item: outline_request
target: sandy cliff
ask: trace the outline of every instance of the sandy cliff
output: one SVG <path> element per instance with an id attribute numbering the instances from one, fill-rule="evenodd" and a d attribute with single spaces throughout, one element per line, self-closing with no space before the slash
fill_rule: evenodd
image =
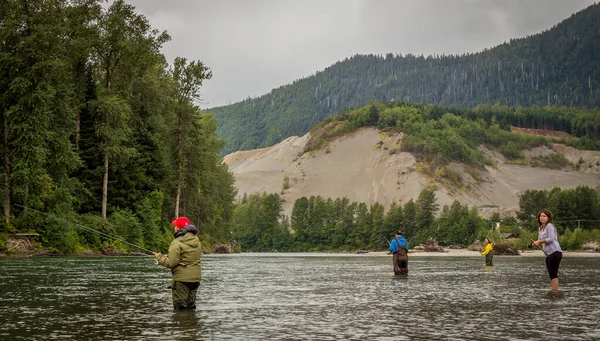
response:
<path id="1" fill-rule="evenodd" d="M 550 189 L 554 186 L 570 188 L 582 185 L 593 187 L 600 185 L 600 152 L 582 151 L 560 145 L 549 148 L 538 148 L 525 153 L 526 159 L 554 152 L 560 152 L 574 164 L 584 161 L 578 171 L 569 167 L 559 170 L 507 164 L 501 154 L 482 149 L 488 157 L 496 163 L 478 174 L 481 178 L 478 182 L 466 171 L 463 165 L 457 163 L 447 166 L 460 171 L 463 186 L 458 188 L 440 182 L 438 178 L 425 175 L 417 170 L 418 165 L 412 154 L 404 152 L 390 152 L 398 147 L 402 134 L 386 135 L 373 128 L 367 128 L 336 140 L 320 151 L 302 154 L 309 136 L 291 137 L 272 147 L 229 154 L 223 159 L 235 176 L 239 198 L 245 193 L 283 193 L 285 199 L 284 214 L 290 215 L 295 200 L 303 196 L 346 197 L 352 201 L 368 203 L 379 202 L 387 208 L 394 200 L 402 204 L 411 199 L 416 199 L 423 188 L 434 188 L 440 207 L 451 204 L 455 199 L 470 206 L 477 206 L 483 216 L 499 210 L 488 207 L 497 204 L 507 215 L 518 209 L 519 195 L 528 189 Z M 283 191 L 284 178 L 289 177 L 289 188 Z"/>

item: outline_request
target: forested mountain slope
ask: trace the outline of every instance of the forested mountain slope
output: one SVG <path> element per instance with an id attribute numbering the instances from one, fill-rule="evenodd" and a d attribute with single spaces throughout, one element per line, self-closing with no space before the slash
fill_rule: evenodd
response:
<path id="1" fill-rule="evenodd" d="M 479 208 L 500 207 L 504 212 L 518 212 L 520 196 L 528 189 L 534 190 L 583 186 L 594 188 L 600 185 L 600 141 L 598 135 L 600 131 L 599 110 L 565 108 L 561 112 L 552 107 L 518 109 L 500 106 L 479 106 L 475 109 L 463 110 L 431 105 L 388 103 L 375 103 L 323 120 L 302 137 L 291 137 L 271 147 L 247 151 L 239 151 L 225 156 L 224 161 L 235 176 L 238 199 L 257 193 L 280 193 L 284 200 L 284 214 L 289 214 L 298 198 L 316 196 L 335 199 L 344 198 L 369 205 L 377 203 L 387 208 L 391 203 L 406 202 L 417 197 L 426 188 L 434 190 L 441 205 L 449 205 L 456 200 L 466 205 Z M 515 122 L 558 128 L 554 130 L 522 129 L 511 126 Z M 559 130 L 568 130 L 590 137 L 575 137 Z"/>
<path id="2" fill-rule="evenodd" d="M 499 104 L 513 106 L 526 106 L 537 105 L 598 107 L 600 100 L 600 34 L 600 5 L 592 5 L 544 32 L 528 37 L 517 39 L 479 53 L 447 56 L 422 56 L 391 54 L 385 56 L 357 55 L 335 64 L 311 76 L 273 90 L 269 94 L 227 106 L 209 109 L 218 119 L 218 135 L 227 141 L 222 153 L 270 146 L 290 136 L 304 134 L 325 117 L 334 115 L 350 108 L 360 107 L 371 101 L 405 101 L 455 106 L 473 107 L 479 104 Z"/>

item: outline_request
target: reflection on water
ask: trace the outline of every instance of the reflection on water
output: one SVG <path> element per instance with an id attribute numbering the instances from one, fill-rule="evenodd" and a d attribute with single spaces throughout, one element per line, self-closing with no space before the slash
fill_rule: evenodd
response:
<path id="1" fill-rule="evenodd" d="M 494 257 L 494 268 L 485 268 L 481 257 L 412 257 L 409 264 L 410 274 L 405 278 L 393 276 L 391 258 L 364 255 L 286 254 L 241 254 L 235 255 L 212 255 L 203 257 L 203 276 L 196 312 L 174 312 L 171 307 L 170 274 L 166 269 L 156 266 L 151 257 L 45 258 L 0 258 L 0 340 L 216 340 L 226 339 L 349 340 L 595 340 L 600 339 L 600 309 L 600 258 L 564 258 L 561 267 L 561 298 L 549 296 L 550 284 L 542 257 Z"/>

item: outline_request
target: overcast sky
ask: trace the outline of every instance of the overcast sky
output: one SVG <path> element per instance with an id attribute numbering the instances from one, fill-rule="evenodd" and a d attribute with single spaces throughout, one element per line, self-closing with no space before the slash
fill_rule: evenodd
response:
<path id="1" fill-rule="evenodd" d="M 167 31 L 173 39 L 164 45 L 163 51 L 170 63 L 178 56 L 201 61 L 213 71 L 213 78 L 205 82 L 201 90 L 203 101 L 200 106 L 204 108 L 234 103 L 248 97 L 259 97 L 272 89 L 311 75 L 345 58 L 357 54 L 411 53 L 416 54 L 458 54 L 477 51 L 503 43 L 511 38 L 522 37 L 543 31 L 594 3 L 594 0 L 169 0 L 124 0 L 136 7 L 137 12 L 146 16 L 154 28 Z"/>

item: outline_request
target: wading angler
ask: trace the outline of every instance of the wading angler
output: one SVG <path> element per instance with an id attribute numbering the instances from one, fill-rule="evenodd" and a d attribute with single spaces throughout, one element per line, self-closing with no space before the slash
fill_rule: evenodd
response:
<path id="1" fill-rule="evenodd" d="M 201 251 L 200 242 L 197 236 L 198 229 L 185 217 L 179 217 L 173 221 L 175 239 L 171 242 L 167 256 L 160 253 L 153 253 L 158 264 L 171 269 L 173 277 L 171 286 L 174 309 L 181 310 L 196 309 L 195 303 L 197 292 L 201 278 L 201 266 L 200 261 Z"/>

